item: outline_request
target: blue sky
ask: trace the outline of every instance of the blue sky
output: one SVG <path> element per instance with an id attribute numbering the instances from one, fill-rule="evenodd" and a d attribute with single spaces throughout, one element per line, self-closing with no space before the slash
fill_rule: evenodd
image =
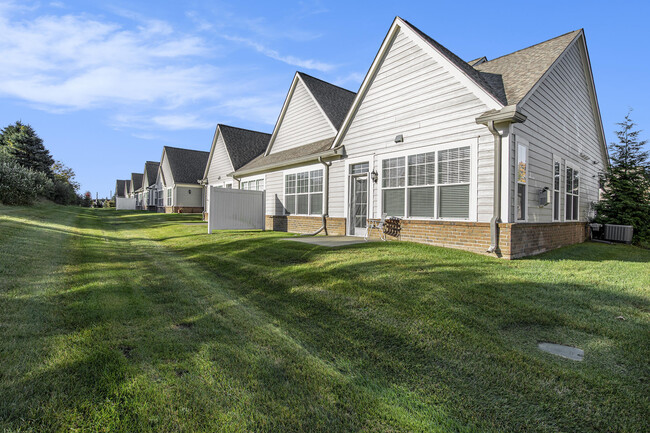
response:
<path id="1" fill-rule="evenodd" d="M 54 157 L 74 169 L 83 189 L 106 197 L 114 187 L 115 178 L 129 178 L 131 172 L 142 172 L 145 160 L 159 161 L 163 145 L 209 150 L 216 123 L 271 132 L 296 69 L 356 91 L 395 15 L 402 16 L 466 60 L 484 56 L 494 58 L 578 28 L 585 29 L 607 141 L 613 140 L 615 125 L 633 107 L 633 119 L 650 132 L 650 58 L 648 54 L 650 5 L 646 2 L 583 2 L 500 2 L 493 8 L 484 2 L 440 2 L 266 1 L 248 2 L 192 1 L 25 1 L 0 3 L 0 126 L 20 120 L 33 125 Z"/>

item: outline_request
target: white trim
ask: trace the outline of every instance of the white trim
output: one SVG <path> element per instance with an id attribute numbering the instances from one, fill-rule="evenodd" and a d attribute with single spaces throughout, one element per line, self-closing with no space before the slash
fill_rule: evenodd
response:
<path id="1" fill-rule="evenodd" d="M 349 198 L 350 182 L 350 170 L 349 166 L 360 163 L 367 162 L 369 163 L 369 174 L 375 169 L 375 162 L 376 154 L 373 153 L 362 156 L 358 156 L 351 158 L 345 159 L 344 174 L 345 178 L 343 199 L 344 206 L 344 210 L 343 214 L 346 220 L 346 233 L 348 233 L 348 223 L 350 219 L 349 208 L 350 208 L 349 204 L 350 196 Z M 372 219 L 376 218 L 375 214 L 374 199 L 373 201 L 376 186 L 369 176 L 368 205 L 368 218 Z"/>
<path id="2" fill-rule="evenodd" d="M 315 217 L 322 216 L 324 211 L 325 190 L 324 185 L 320 193 L 322 196 L 321 209 L 321 213 L 317 214 L 310 214 L 311 204 L 310 196 L 313 194 L 320 194 L 317 192 L 315 193 L 309 192 L 311 179 L 310 175 L 311 171 L 321 170 L 323 174 L 323 184 L 326 180 L 324 178 L 325 174 L 323 164 L 312 164 L 307 166 L 303 166 L 282 171 L 282 197 L 281 202 L 285 212 L 281 215 L 288 216 L 298 216 Z M 286 179 L 287 175 L 294 174 L 308 172 L 308 190 L 307 194 L 308 198 L 308 214 L 294 213 L 286 214 Z M 297 197 L 298 193 L 294 193 L 293 196 Z M 297 211 L 297 198 L 295 204 Z M 265 181 L 265 189 L 266 187 L 266 179 Z M 304 196 L 304 193 L 300 194 Z M 297 189 L 297 182 L 296 187 Z"/>
<path id="3" fill-rule="evenodd" d="M 582 170 L 580 166 L 567 159 L 564 165 L 564 196 L 563 200 L 564 202 L 563 211 L 564 217 L 564 221 L 569 222 L 575 222 L 581 220 L 580 215 L 580 192 L 582 188 L 582 181 L 580 176 L 582 175 Z M 566 195 L 570 193 L 566 190 L 566 185 L 567 171 L 570 167 L 574 173 L 578 167 L 578 194 L 574 195 L 571 191 L 570 195 L 577 197 L 578 201 L 577 218 L 573 214 L 574 218 L 572 219 L 566 219 L 566 208 L 567 204 Z M 573 187 L 573 180 L 572 185 Z"/>
<path id="4" fill-rule="evenodd" d="M 551 173 L 552 183 L 551 187 L 552 197 L 552 204 L 551 211 L 552 209 L 551 220 L 553 222 L 562 222 L 564 217 L 562 211 L 563 207 L 561 206 L 562 202 L 563 194 L 563 168 L 562 159 L 558 158 L 556 154 L 553 154 L 552 157 Z M 559 189 L 555 191 L 555 163 L 559 164 Z M 555 200 L 555 193 L 558 192 L 558 200 Z M 558 217 L 556 220 L 555 218 L 556 209 L 558 212 Z"/>

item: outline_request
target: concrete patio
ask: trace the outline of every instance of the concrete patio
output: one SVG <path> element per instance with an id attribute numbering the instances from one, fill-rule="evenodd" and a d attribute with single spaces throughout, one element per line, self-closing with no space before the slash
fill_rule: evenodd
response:
<path id="1" fill-rule="evenodd" d="M 370 242 L 376 242 L 372 239 L 367 241 L 360 237 L 346 236 L 295 236 L 297 237 L 283 238 L 283 240 L 293 241 L 298 242 L 326 247 L 337 247 L 356 244 L 360 244 Z"/>

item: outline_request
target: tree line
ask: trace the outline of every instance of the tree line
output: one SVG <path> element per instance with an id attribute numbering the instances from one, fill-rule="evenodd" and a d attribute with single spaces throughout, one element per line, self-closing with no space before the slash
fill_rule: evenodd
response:
<path id="1" fill-rule="evenodd" d="M 65 165 L 60 161 L 55 161 L 39 136 L 30 125 L 18 121 L 14 124 L 10 124 L 0 132 L 0 203 L 11 205 L 32 205 L 37 198 L 42 197 L 63 205 L 80 205 L 89 207 L 92 203 L 91 193 L 87 192 L 83 195 L 77 194 L 80 186 L 75 180 L 75 174 L 73 170 Z"/>

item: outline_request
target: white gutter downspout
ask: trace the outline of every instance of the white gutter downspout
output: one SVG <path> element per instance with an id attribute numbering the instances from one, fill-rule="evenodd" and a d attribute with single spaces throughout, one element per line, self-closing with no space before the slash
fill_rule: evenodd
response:
<path id="1" fill-rule="evenodd" d="M 318 157 L 318 162 L 324 165 L 324 185 L 323 189 L 324 199 L 324 207 L 322 217 L 322 226 L 316 231 L 312 233 L 301 235 L 304 236 L 314 236 L 318 234 L 322 231 L 324 231 L 326 236 L 328 235 L 326 224 L 326 220 L 328 216 L 329 210 L 329 168 L 333 162 L 327 162 L 323 161 L 323 156 Z"/>
<path id="2" fill-rule="evenodd" d="M 498 240 L 499 236 L 498 231 L 498 225 L 501 221 L 501 195 L 502 173 L 502 135 L 498 132 L 494 126 L 494 121 L 490 120 L 485 124 L 494 137 L 494 166 L 493 215 L 490 221 L 490 230 L 491 242 L 487 252 L 491 253 L 495 252 L 498 246 Z"/>

